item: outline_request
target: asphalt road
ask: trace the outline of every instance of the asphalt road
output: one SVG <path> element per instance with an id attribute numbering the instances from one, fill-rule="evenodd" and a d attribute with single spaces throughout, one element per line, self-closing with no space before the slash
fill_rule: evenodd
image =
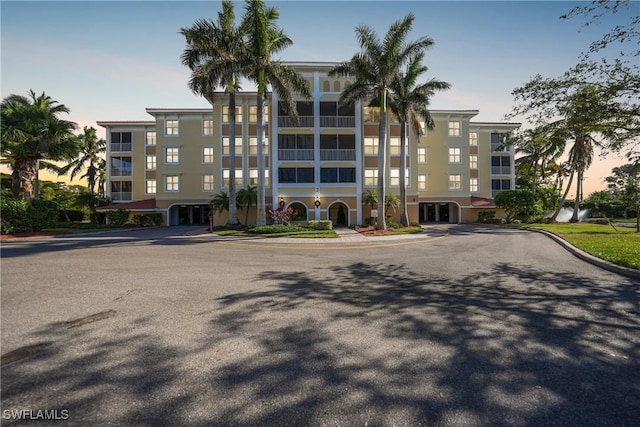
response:
<path id="1" fill-rule="evenodd" d="M 608 272 L 579 260 L 545 236 L 521 230 L 474 226 L 454 226 L 446 236 L 438 229 L 420 238 L 351 241 L 345 238 L 318 242 L 265 239 L 216 239 L 187 227 L 163 228 L 96 235 L 3 242 L 1 250 L 2 425 L 23 425 L 16 417 L 59 419 L 30 421 L 34 425 L 199 426 L 640 426 L 640 287 L 638 281 Z"/>

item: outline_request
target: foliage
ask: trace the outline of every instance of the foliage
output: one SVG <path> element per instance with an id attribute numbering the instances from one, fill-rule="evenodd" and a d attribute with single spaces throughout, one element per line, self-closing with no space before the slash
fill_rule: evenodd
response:
<path id="1" fill-rule="evenodd" d="M 117 226 L 122 226 L 128 222 L 130 215 L 130 211 L 123 208 L 119 208 L 119 209 L 108 211 L 106 215 L 108 220 L 110 224 Z"/>
<path id="2" fill-rule="evenodd" d="M 257 226 L 249 229 L 248 232 L 255 234 L 271 234 L 286 233 L 297 232 L 305 230 L 305 228 L 294 224 L 270 224 L 272 225 Z"/>
<path id="3" fill-rule="evenodd" d="M 362 204 L 367 205 L 368 205 L 373 209 L 378 203 L 378 199 L 377 190 L 373 189 L 369 189 L 363 194 L 362 199 Z"/>
<path id="4" fill-rule="evenodd" d="M 612 175 L 606 178 L 609 188 L 623 206 L 631 210 L 635 210 L 637 219 L 636 226 L 636 231 L 640 232 L 640 164 L 635 163 L 633 164 L 627 164 L 619 167 L 613 168 Z"/>
<path id="5" fill-rule="evenodd" d="M 239 190 L 237 194 L 237 202 L 239 207 L 245 211 L 245 224 L 248 224 L 248 219 L 249 211 L 252 206 L 256 205 L 257 201 L 257 191 L 256 186 L 247 185 L 245 188 Z"/>
<path id="6" fill-rule="evenodd" d="M 496 211 L 481 211 L 479 212 L 478 213 L 478 222 L 483 223 L 494 223 L 495 221 Z"/>
<path id="7" fill-rule="evenodd" d="M 2 234 L 11 234 L 17 232 L 27 231 L 29 228 L 26 222 L 27 212 L 29 205 L 25 200 L 11 197 L 2 197 L 0 200 L 0 209 L 2 213 L 0 220 L 0 230 Z"/>
<path id="8" fill-rule="evenodd" d="M 132 222 L 135 226 L 142 227 L 148 227 L 159 226 L 163 223 L 162 214 L 158 213 L 149 213 L 147 214 L 137 214 L 132 216 Z"/>
<path id="9" fill-rule="evenodd" d="M 282 207 L 278 207 L 277 209 L 273 209 L 271 205 L 267 205 L 267 214 L 273 223 L 274 224 L 281 224 L 285 225 L 289 224 L 291 216 L 293 213 L 293 208 L 291 207 L 286 208 Z"/>
<path id="10" fill-rule="evenodd" d="M 32 200 L 28 209 L 27 210 L 27 214 L 29 227 L 29 231 L 39 231 L 45 228 L 54 226 L 58 220 L 59 210 L 58 205 L 54 202 L 35 199 Z"/>
<path id="11" fill-rule="evenodd" d="M 58 217 L 58 222 L 63 221 L 80 222 L 84 220 L 85 216 L 85 212 L 78 210 L 74 210 L 60 209 Z"/>
<path id="12" fill-rule="evenodd" d="M 210 203 L 210 209 L 209 216 L 213 216 L 217 213 L 222 213 L 225 211 L 229 211 L 229 197 L 226 192 L 222 191 L 214 196 Z"/>
<path id="13" fill-rule="evenodd" d="M 317 230 L 331 230 L 333 229 L 333 225 L 332 221 L 328 220 L 311 220 L 308 225 L 310 229 Z"/>
<path id="14" fill-rule="evenodd" d="M 88 187 L 91 192 L 95 194 L 95 188 L 101 174 L 103 174 L 106 164 L 102 158 L 106 150 L 106 141 L 103 139 L 98 139 L 95 128 L 85 126 L 83 130 L 83 134 L 78 137 L 79 143 L 79 151 L 77 157 L 60 170 L 60 175 L 63 175 L 71 171 L 70 177 L 72 180 L 84 170 L 87 171 L 79 178 L 86 178 L 88 183 Z"/>
<path id="15" fill-rule="evenodd" d="M 393 194 L 388 194 L 385 198 L 385 203 L 387 219 L 387 222 L 389 222 L 391 217 L 397 212 L 397 210 L 401 205 L 400 199 L 397 195 Z"/>
<path id="16" fill-rule="evenodd" d="M 504 209 L 507 215 L 507 221 L 512 222 L 516 221 L 529 222 L 534 216 L 542 214 L 538 204 L 537 206 L 535 195 L 529 191 L 525 190 L 509 190 L 500 192 L 494 197 L 496 207 Z"/>

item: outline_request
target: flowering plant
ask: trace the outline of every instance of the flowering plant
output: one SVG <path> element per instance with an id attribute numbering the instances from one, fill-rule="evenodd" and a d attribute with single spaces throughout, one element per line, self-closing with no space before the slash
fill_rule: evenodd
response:
<path id="1" fill-rule="evenodd" d="M 293 208 L 289 207 L 285 209 L 284 207 L 278 207 L 277 209 L 273 209 L 271 205 L 267 205 L 267 214 L 271 219 L 274 224 L 280 224 L 287 225 L 290 221 L 291 215 L 294 213 Z"/>

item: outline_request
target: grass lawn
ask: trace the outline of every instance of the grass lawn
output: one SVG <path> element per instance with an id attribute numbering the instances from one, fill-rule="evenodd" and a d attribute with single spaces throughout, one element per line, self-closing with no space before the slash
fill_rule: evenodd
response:
<path id="1" fill-rule="evenodd" d="M 394 229 L 381 230 L 377 230 L 372 227 L 360 228 L 356 228 L 356 231 L 366 236 L 394 235 L 413 234 L 422 233 L 423 231 L 422 227 L 418 226 L 408 226 L 410 227 L 405 227 Z"/>
<path id="2" fill-rule="evenodd" d="M 544 230 L 552 233 L 571 243 L 571 244 L 592 255 L 619 265 L 640 270 L 640 233 L 635 233 L 635 228 L 617 226 L 617 231 L 610 225 L 578 223 L 559 223 L 557 224 L 531 224 L 526 227 Z"/>
<path id="3" fill-rule="evenodd" d="M 250 233 L 242 229 L 237 229 L 221 227 L 216 227 L 213 232 L 220 236 L 249 236 L 272 237 L 311 238 L 336 238 L 340 236 L 333 230 L 304 230 L 287 232 L 265 233 L 255 234 L 257 233 Z"/>

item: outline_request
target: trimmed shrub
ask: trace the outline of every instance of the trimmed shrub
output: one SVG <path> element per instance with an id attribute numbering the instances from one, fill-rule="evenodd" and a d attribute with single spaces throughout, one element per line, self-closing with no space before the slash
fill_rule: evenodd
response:
<path id="1" fill-rule="evenodd" d="M 524 222 L 529 222 L 532 218 L 541 214 L 540 210 L 541 208 L 537 201 L 535 196 L 532 192 L 525 190 L 507 190 L 498 193 L 494 198 L 496 207 L 504 209 L 507 215 L 507 222 L 512 222 L 516 220 Z"/>
<path id="2" fill-rule="evenodd" d="M 306 229 L 297 225 L 291 224 L 287 225 L 281 224 L 273 224 L 271 225 L 259 226 L 252 228 L 248 230 L 249 233 L 262 234 L 271 234 L 284 233 L 297 232 Z"/>
<path id="3" fill-rule="evenodd" d="M 17 232 L 28 231 L 27 215 L 28 203 L 24 200 L 11 197 L 2 197 L 0 200 L 0 209 L 2 214 L 0 220 L 0 232 L 3 234 L 11 234 Z"/>
<path id="4" fill-rule="evenodd" d="M 482 212 L 478 212 L 478 222 L 483 223 L 493 223 L 495 219 L 496 213 L 496 211 L 480 211 Z"/>
<path id="5" fill-rule="evenodd" d="M 58 205 L 54 202 L 38 199 L 33 199 L 27 211 L 27 219 L 29 226 L 29 231 L 39 231 L 44 228 L 55 227 L 58 217 L 59 210 Z"/>
<path id="6" fill-rule="evenodd" d="M 314 230 L 331 230 L 333 229 L 333 225 L 332 221 L 328 220 L 313 220 L 309 221 L 309 228 L 313 229 Z"/>
<path id="7" fill-rule="evenodd" d="M 132 223 L 137 226 L 142 227 L 160 226 L 162 223 L 162 215 L 158 213 L 151 213 L 149 214 L 144 214 L 134 215 L 132 218 Z"/>
<path id="8" fill-rule="evenodd" d="M 129 220 L 130 212 L 129 210 L 121 208 L 116 210 L 108 211 L 106 215 L 108 220 L 110 224 L 117 226 L 123 226 Z"/>

